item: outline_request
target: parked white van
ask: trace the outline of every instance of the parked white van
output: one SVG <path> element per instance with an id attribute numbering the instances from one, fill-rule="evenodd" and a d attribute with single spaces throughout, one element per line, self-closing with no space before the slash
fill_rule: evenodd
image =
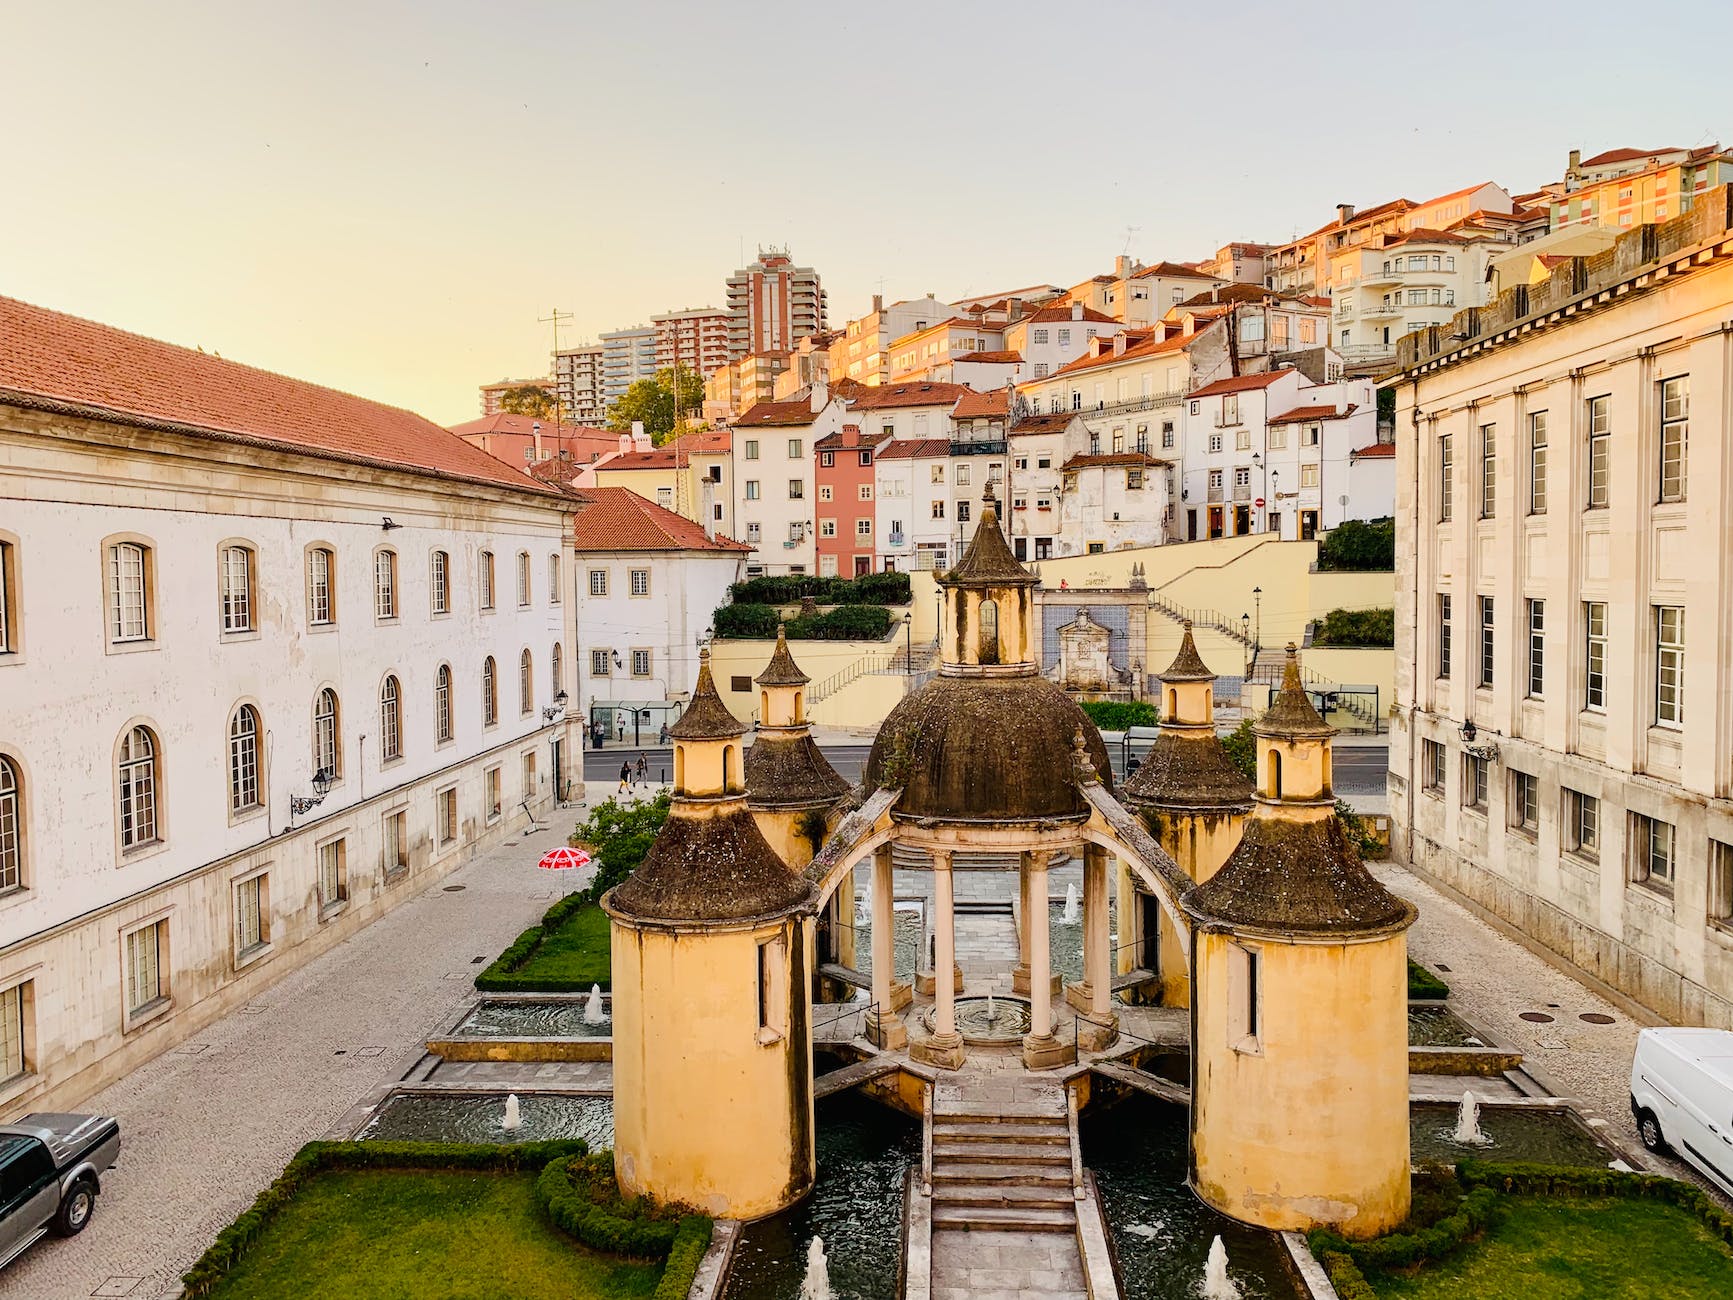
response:
<path id="1" fill-rule="evenodd" d="M 1630 1078 L 1631 1108 L 1645 1147 L 1655 1152 L 1671 1149 L 1728 1193 L 1733 1195 L 1733 1031 L 1690 1027 L 1647 1028 L 1640 1032 Z"/>

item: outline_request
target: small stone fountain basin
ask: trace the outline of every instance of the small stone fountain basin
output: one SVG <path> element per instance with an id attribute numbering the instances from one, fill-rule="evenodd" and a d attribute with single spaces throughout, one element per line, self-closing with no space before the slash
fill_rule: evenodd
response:
<path id="1" fill-rule="evenodd" d="M 568 997 L 528 1000 L 487 998 L 480 1001 L 453 1031 L 453 1036 L 516 1039 L 571 1038 L 607 1038 L 611 1036 L 611 1020 L 598 1024 L 588 1022 L 585 1017 L 586 994 Z M 611 1001 L 605 993 L 602 998 L 611 1011 Z"/>
<path id="2" fill-rule="evenodd" d="M 1408 1023 L 1408 1041 L 1410 1047 L 1458 1047 L 1487 1045 L 1467 1024 L 1444 1006 L 1410 1005 L 1407 1015 Z"/>
<path id="3" fill-rule="evenodd" d="M 1489 1141 L 1486 1145 L 1463 1145 L 1454 1140 L 1459 1107 L 1441 1103 L 1421 1103 L 1411 1106 L 1411 1158 L 1414 1164 L 1453 1163 L 1466 1159 L 1597 1168 L 1605 1168 L 1615 1157 L 1574 1113 L 1564 1107 L 1508 1106 L 1482 1102 L 1478 1112 L 1479 1128 Z"/>
<path id="4" fill-rule="evenodd" d="M 612 1099 L 605 1096 L 518 1092 L 520 1126 L 514 1130 L 505 1129 L 506 1093 L 396 1091 L 389 1094 L 355 1136 L 359 1140 L 432 1141 L 482 1143 L 513 1143 L 559 1139 L 583 1138 L 593 1150 L 611 1149 L 613 1140 Z"/>
<path id="5" fill-rule="evenodd" d="M 966 997 L 955 1000 L 955 1016 L 958 1030 L 967 1045 L 985 1046 L 1018 1044 L 1031 1030 L 1032 1016 L 1029 1004 L 1025 999 L 995 995 L 991 1000 L 985 997 Z M 922 1014 L 922 1022 L 930 1034 L 933 1030 L 935 1008 L 928 1008 Z"/>

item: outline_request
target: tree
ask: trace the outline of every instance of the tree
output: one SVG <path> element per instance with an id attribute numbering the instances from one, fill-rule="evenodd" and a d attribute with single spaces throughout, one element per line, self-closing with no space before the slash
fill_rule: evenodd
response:
<path id="1" fill-rule="evenodd" d="M 704 395 L 704 378 L 698 372 L 682 367 L 662 369 L 653 379 L 636 381 L 616 402 L 609 412 L 609 428 L 619 432 L 629 432 L 634 422 L 641 422 L 655 445 L 663 445 L 674 431 L 676 423 L 676 387 L 679 401 L 678 412 L 683 418 L 702 408 Z"/>
<path id="2" fill-rule="evenodd" d="M 555 398 L 544 389 L 535 385 L 522 385 L 508 389 L 501 393 L 499 401 L 500 409 L 504 412 L 538 418 L 552 418 L 555 410 Z"/>

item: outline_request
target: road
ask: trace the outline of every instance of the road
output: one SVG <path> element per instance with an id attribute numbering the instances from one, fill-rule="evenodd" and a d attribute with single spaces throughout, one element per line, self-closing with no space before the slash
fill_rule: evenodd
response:
<path id="1" fill-rule="evenodd" d="M 1338 747 L 1334 750 L 1333 782 L 1336 793 L 1344 795 L 1375 795 L 1384 793 L 1388 756 L 1386 745 Z M 621 761 L 635 762 L 640 753 L 646 757 L 652 782 L 665 783 L 672 769 L 671 750 L 665 747 L 634 748 L 630 746 L 610 745 L 602 749 L 584 752 L 585 781 L 592 783 L 591 797 L 603 797 L 611 784 L 618 781 Z M 820 745 L 821 750 L 844 779 L 857 783 L 871 747 L 869 742 L 852 742 Z M 1119 745 L 1109 745 L 1116 777 L 1123 776 L 1123 756 Z"/>

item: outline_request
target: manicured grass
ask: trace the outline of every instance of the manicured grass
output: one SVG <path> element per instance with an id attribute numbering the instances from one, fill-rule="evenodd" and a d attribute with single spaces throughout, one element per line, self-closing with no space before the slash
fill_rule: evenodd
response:
<path id="1" fill-rule="evenodd" d="M 600 907 L 594 904 L 581 908 L 556 928 L 547 933 L 528 959 L 512 973 L 527 980 L 555 980 L 581 985 L 585 990 L 597 982 L 605 989 L 610 988 L 611 968 L 610 931 L 608 916 Z"/>
<path id="2" fill-rule="evenodd" d="M 1412 1276 L 1378 1273 L 1367 1276 L 1379 1300 L 1659 1300 L 1698 1300 L 1702 1297 L 1733 1295 L 1733 1252 L 1694 1214 L 1659 1201 L 1627 1198 L 1577 1198 L 1505 1197 L 1502 1216 L 1488 1235 L 1441 1262 L 1425 1264 Z"/>
<path id="3" fill-rule="evenodd" d="M 230 1300 L 302 1300 L 310 1296 L 366 1297 L 370 1300 L 467 1300 L 508 1296 L 531 1300 L 626 1300 L 653 1295 L 662 1270 L 661 1263 L 629 1263 L 589 1251 L 551 1226 L 535 1201 L 535 1173 L 417 1170 L 329 1170 L 310 1176 L 211 1294 Z"/>

